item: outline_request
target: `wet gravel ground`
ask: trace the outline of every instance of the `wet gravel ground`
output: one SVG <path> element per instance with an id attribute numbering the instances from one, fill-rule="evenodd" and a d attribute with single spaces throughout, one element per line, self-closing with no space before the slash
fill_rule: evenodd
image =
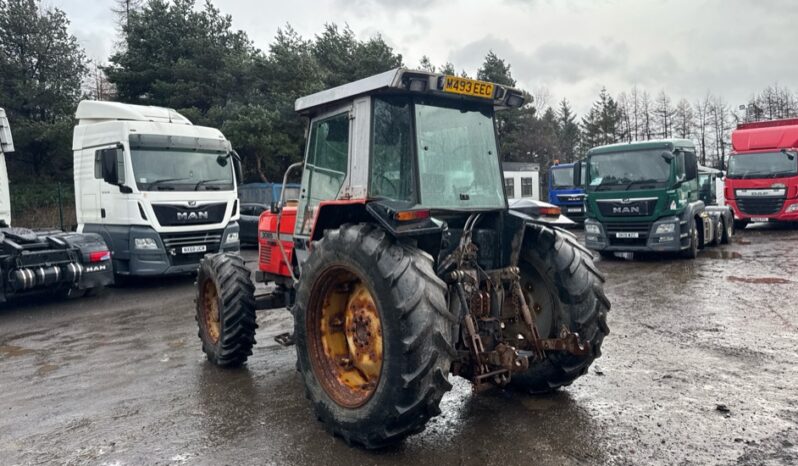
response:
<path id="1" fill-rule="evenodd" d="M 388 450 L 368 453 L 329 436 L 313 416 L 294 368 L 295 349 L 279 347 L 271 337 L 292 327 L 286 311 L 259 314 L 258 346 L 246 369 L 219 370 L 205 361 L 200 350 L 193 314 L 193 278 L 184 277 L 138 282 L 97 297 L 70 301 L 40 300 L 0 308 L 0 464 L 416 464 L 798 464 L 798 229 L 758 228 L 740 233 L 732 245 L 704 252 L 697 260 L 598 261 L 607 278 L 606 291 L 613 305 L 608 321 L 612 331 L 589 375 L 553 395 L 535 397 L 497 390 L 476 396 L 461 379 L 453 379 L 454 388 L 442 401 L 443 414 L 429 423 L 427 430 Z M 243 254 L 255 261 L 255 250 Z"/>

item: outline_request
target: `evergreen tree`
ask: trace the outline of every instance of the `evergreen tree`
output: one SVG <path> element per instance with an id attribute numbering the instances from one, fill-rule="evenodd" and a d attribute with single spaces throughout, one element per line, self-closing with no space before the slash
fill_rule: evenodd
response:
<path id="1" fill-rule="evenodd" d="M 495 83 L 511 87 L 515 87 L 516 83 L 511 74 L 510 69 L 510 65 L 500 58 L 491 50 L 486 56 L 483 65 L 477 70 L 477 79 Z"/>
<path id="2" fill-rule="evenodd" d="M 580 131 L 579 126 L 576 122 L 576 116 L 573 112 L 567 100 L 563 99 L 560 103 L 560 107 L 557 116 L 557 132 L 559 149 L 563 162 L 573 162 L 580 158 L 578 152 L 580 136 Z"/>
<path id="3" fill-rule="evenodd" d="M 70 143 L 75 109 L 81 95 L 81 84 L 88 71 L 86 57 L 76 38 L 68 32 L 69 22 L 65 13 L 58 8 L 42 8 L 38 0 L 0 0 L 0 101 L 13 125 L 16 152 L 9 156 L 12 178 L 27 168 L 35 175 L 71 179 L 72 156 Z"/>
<path id="4" fill-rule="evenodd" d="M 602 88 L 599 94 L 598 100 L 594 103 L 588 115 L 582 118 L 582 128 L 583 132 L 582 143 L 582 153 L 593 147 L 614 143 L 622 141 L 625 135 L 621 127 L 621 122 L 623 117 L 623 113 L 619 108 L 612 96 L 607 92 L 606 88 Z"/>

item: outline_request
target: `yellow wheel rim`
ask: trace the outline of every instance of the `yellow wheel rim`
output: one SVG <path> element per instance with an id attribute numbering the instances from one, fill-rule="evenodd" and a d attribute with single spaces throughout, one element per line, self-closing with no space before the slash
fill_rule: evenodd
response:
<path id="1" fill-rule="evenodd" d="M 342 267 L 336 267 L 323 273 L 314 288 L 308 309 L 307 320 L 310 356 L 313 369 L 326 393 L 337 403 L 343 407 L 354 408 L 361 406 L 372 396 L 379 383 L 383 357 L 383 343 L 381 322 L 375 301 L 368 287 L 357 275 Z"/>

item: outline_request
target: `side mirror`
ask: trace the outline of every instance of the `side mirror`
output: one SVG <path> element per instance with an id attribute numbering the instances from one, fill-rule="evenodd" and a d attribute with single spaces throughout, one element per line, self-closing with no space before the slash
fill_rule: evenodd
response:
<path id="1" fill-rule="evenodd" d="M 96 152 L 96 162 L 99 164 L 100 170 L 99 176 L 107 183 L 118 186 L 124 186 L 125 180 L 124 149 L 119 147 L 100 150 Z"/>
<path id="2" fill-rule="evenodd" d="M 582 171 L 582 167 L 583 161 L 576 161 L 573 170 L 573 186 L 576 187 L 582 186 L 583 181 L 581 178 Z"/>
<path id="3" fill-rule="evenodd" d="M 230 151 L 234 161 L 234 172 L 236 179 L 237 184 L 239 185 L 243 183 L 243 174 L 241 158 L 237 152 L 234 149 Z"/>
<path id="4" fill-rule="evenodd" d="M 685 181 L 690 181 L 696 179 L 698 175 L 698 166 L 697 159 L 695 153 L 691 152 L 684 152 Z"/>

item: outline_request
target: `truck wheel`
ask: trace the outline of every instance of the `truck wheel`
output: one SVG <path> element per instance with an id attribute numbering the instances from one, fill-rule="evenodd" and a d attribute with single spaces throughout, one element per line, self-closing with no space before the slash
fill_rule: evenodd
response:
<path id="1" fill-rule="evenodd" d="M 727 222 L 723 217 L 721 220 L 722 233 L 721 234 L 721 244 L 730 244 L 731 238 L 734 234 L 734 222 Z"/>
<path id="2" fill-rule="evenodd" d="M 688 233 L 690 241 L 689 243 L 689 247 L 681 253 L 684 258 L 694 259 L 698 256 L 699 246 L 699 239 L 698 230 L 695 219 L 691 217 L 691 218 L 688 224 L 689 225 L 689 229 Z"/>
<path id="3" fill-rule="evenodd" d="M 217 365 L 225 367 L 236 367 L 242 365 L 252 353 L 252 348 L 255 343 L 256 315 L 255 308 L 254 289 L 249 270 L 240 256 L 232 254 L 219 253 L 206 256 L 201 260 L 197 277 L 196 319 L 199 327 L 199 336 L 202 342 L 202 349 L 210 361 Z"/>
<path id="4" fill-rule="evenodd" d="M 532 393 L 545 393 L 568 385 L 587 372 L 593 360 L 601 355 L 600 349 L 604 338 L 610 332 L 605 319 L 611 305 L 603 291 L 604 277 L 595 266 L 591 255 L 572 238 L 542 225 L 528 225 L 520 265 L 521 272 L 521 285 L 526 295 L 527 302 L 535 314 L 536 325 L 542 338 L 555 338 L 563 327 L 579 334 L 580 338 L 589 342 L 591 350 L 587 355 L 577 356 L 563 352 L 548 352 L 545 360 L 532 363 L 526 372 L 512 375 L 510 386 Z"/>
<path id="5" fill-rule="evenodd" d="M 713 235 L 711 243 L 712 246 L 719 246 L 722 241 L 722 237 L 725 233 L 725 228 L 721 217 L 716 224 L 713 224 Z"/>
<path id="6" fill-rule="evenodd" d="M 314 245 L 300 280 L 294 312 L 298 367 L 316 415 L 329 431 L 342 437 L 347 443 L 379 448 L 399 441 L 409 435 L 422 431 L 430 418 L 440 413 L 439 403 L 443 394 L 451 388 L 447 378 L 454 352 L 451 331 L 456 318 L 448 312 L 445 295 L 446 286 L 435 274 L 431 257 L 418 249 L 396 243 L 382 230 L 366 223 L 325 231 L 323 238 Z"/>
<path id="7" fill-rule="evenodd" d="M 744 230 L 750 222 L 747 220 L 739 220 L 735 219 L 733 222 L 735 230 L 736 229 Z"/>

